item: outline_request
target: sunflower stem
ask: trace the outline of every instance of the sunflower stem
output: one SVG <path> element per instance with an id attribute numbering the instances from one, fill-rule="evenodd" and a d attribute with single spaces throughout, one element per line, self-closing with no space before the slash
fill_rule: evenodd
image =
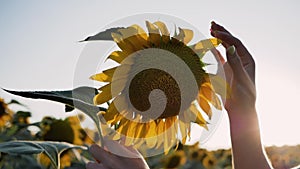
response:
<path id="1" fill-rule="evenodd" d="M 98 118 L 98 122 L 99 122 L 97 126 L 98 132 L 99 133 L 100 145 L 103 149 L 104 147 L 104 138 L 103 137 L 101 124 L 103 119 L 101 115 L 102 114 L 98 114 L 97 116 Z"/>

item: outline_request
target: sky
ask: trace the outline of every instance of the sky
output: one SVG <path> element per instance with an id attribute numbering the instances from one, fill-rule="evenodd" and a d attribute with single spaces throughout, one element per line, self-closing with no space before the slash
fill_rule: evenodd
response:
<path id="1" fill-rule="evenodd" d="M 56 0 L 45 2 L 34 0 L 27 1 L 0 1 L 0 38 L 0 87 L 9 89 L 22 90 L 54 90 L 71 89 L 74 85 L 74 74 L 79 56 L 80 56 L 86 44 L 77 42 L 96 33 L 105 26 L 123 17 L 144 13 L 159 13 L 171 15 L 177 17 L 194 26 L 207 37 L 209 37 L 209 27 L 212 20 L 222 24 L 236 36 L 240 38 L 252 54 L 256 62 L 257 88 L 257 109 L 259 117 L 263 142 L 266 145 L 291 145 L 300 144 L 300 139 L 298 123 L 300 116 L 299 104 L 300 86 L 300 73 L 299 64 L 300 58 L 297 51 L 300 37 L 299 33 L 300 25 L 299 19 L 300 15 L 299 7 L 300 1 L 294 0 L 281 1 L 277 0 L 269 1 L 202 1 L 198 0 L 172 1 L 136 1 L 132 0 L 122 1 L 86 1 Z M 61 119 L 68 115 L 64 112 L 64 106 L 60 104 L 42 100 L 32 100 L 11 95 L 0 89 L 0 96 L 7 100 L 16 99 L 28 106 L 33 115 L 32 121 L 39 121 L 44 115 L 51 115 Z M 224 148 L 230 147 L 228 116 L 224 114 L 218 129 L 202 147 L 211 149 Z M 22 109 L 20 106 L 14 109 Z"/>

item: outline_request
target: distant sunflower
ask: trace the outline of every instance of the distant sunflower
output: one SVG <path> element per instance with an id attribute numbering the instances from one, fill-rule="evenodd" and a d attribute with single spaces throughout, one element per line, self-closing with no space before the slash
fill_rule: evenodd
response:
<path id="1" fill-rule="evenodd" d="M 170 156 L 169 156 L 164 164 L 164 167 L 167 169 L 173 169 L 178 168 L 182 166 L 186 163 L 187 159 L 185 154 L 184 151 L 181 150 L 173 152 Z"/>
<path id="2" fill-rule="evenodd" d="M 137 147 L 145 143 L 148 147 L 153 148 L 163 147 L 167 151 L 178 139 L 178 130 L 180 130 L 183 145 L 190 136 L 191 126 L 191 122 L 195 123 L 207 129 L 207 122 L 199 110 L 200 107 L 210 119 L 212 115 L 211 105 L 221 110 L 221 104 L 210 81 L 208 73 L 203 69 L 206 64 L 201 61 L 202 56 L 209 50 L 215 47 L 221 43 L 219 40 L 214 38 L 201 41 L 190 46 L 186 45 L 193 39 L 193 31 L 188 29 L 183 29 L 179 28 L 179 33 L 171 36 L 165 24 L 159 21 L 152 23 L 146 21 L 147 33 L 139 25 L 133 25 L 126 28 L 119 29 L 117 33 L 112 33 L 113 39 L 121 50 L 112 52 L 107 58 L 120 64 L 116 67 L 108 69 L 98 74 L 91 76 L 91 79 L 108 83 L 99 89 L 100 93 L 94 97 L 94 104 L 99 105 L 108 102 L 109 106 L 107 111 L 103 112 L 103 116 L 107 123 L 119 133 L 113 139 L 119 139 L 121 135 L 126 135 L 125 144 L 129 145 L 133 145 Z M 181 94 L 187 91 L 181 91 L 177 82 L 170 74 L 162 70 L 152 68 L 140 71 L 140 68 L 144 66 L 146 62 L 153 61 L 140 59 L 144 55 L 151 55 L 153 60 L 161 58 L 165 53 L 161 51 L 166 51 L 175 55 L 183 61 L 189 68 L 192 73 L 197 84 L 197 88 L 198 92 L 193 93 L 190 100 L 184 100 L 189 103 L 186 105 L 181 105 Z M 166 106 L 162 113 L 158 115 L 154 112 L 148 112 L 152 104 L 147 97 L 156 89 L 163 91 L 167 99 Z M 153 103 L 160 104 L 160 98 L 156 98 Z M 178 68 L 177 72 L 181 72 L 180 68 Z"/>
<path id="3" fill-rule="evenodd" d="M 12 120 L 13 116 L 13 111 L 8 108 L 8 104 L 6 103 L 5 103 L 4 99 L 0 98 L 0 131 L 6 127 L 8 127 L 10 124 Z"/>
<path id="4" fill-rule="evenodd" d="M 218 168 L 217 163 L 218 162 L 213 153 L 212 152 L 208 152 L 204 158 L 202 162 L 203 166 L 207 169 L 214 169 Z"/>

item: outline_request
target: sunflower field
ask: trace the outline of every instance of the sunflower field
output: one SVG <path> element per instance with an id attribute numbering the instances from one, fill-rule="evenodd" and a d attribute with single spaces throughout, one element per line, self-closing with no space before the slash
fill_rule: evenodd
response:
<path id="1" fill-rule="evenodd" d="M 38 122 L 30 123 L 31 112 L 23 111 L 14 111 L 10 109 L 11 105 L 16 104 L 22 106 L 26 106 L 15 100 L 7 102 L 0 98 L 0 169 L 48 169 L 52 168 L 77 169 L 84 169 L 87 162 L 94 160 L 87 150 L 90 145 L 96 142 L 99 138 L 97 131 L 93 131 L 88 129 L 83 129 L 80 125 L 80 121 L 84 120 L 84 116 L 71 116 L 64 119 L 57 119 L 54 117 L 45 116 Z M 232 168 L 232 158 L 230 149 L 223 149 L 212 151 L 199 148 L 199 143 L 192 145 L 187 145 L 179 144 L 177 148 L 171 149 L 168 154 L 162 154 L 146 158 L 148 165 L 154 169 L 167 168 L 196 169 L 228 169 Z M 266 147 L 266 151 L 270 160 L 275 168 L 282 169 L 293 167 L 300 163 L 300 145 L 295 146 L 291 146 L 275 147 L 277 146 Z M 32 131 L 33 125 L 36 129 Z"/>

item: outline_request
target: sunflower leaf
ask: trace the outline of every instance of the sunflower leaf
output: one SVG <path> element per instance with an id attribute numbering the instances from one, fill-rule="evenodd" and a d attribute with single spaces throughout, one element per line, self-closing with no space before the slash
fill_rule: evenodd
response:
<path id="1" fill-rule="evenodd" d="M 107 29 L 104 31 L 97 33 L 96 35 L 90 36 L 83 40 L 82 40 L 78 42 L 92 41 L 103 40 L 107 40 L 112 41 L 113 39 L 111 35 L 113 33 L 119 33 L 119 29 L 124 29 L 124 27 L 115 27 L 117 28 L 113 28 Z"/>
<path id="2" fill-rule="evenodd" d="M 89 116 L 95 123 L 97 127 L 100 137 L 101 139 L 102 137 L 102 133 L 100 127 L 100 122 L 98 114 L 99 111 L 106 111 L 106 109 L 102 107 L 98 107 L 94 105 L 93 104 L 93 97 L 98 93 L 97 89 L 91 87 L 87 87 L 83 86 L 85 87 L 79 87 L 72 90 L 60 91 L 16 91 L 4 89 L 5 91 L 10 93 L 16 95 L 28 98 L 37 99 L 44 99 L 54 101 L 65 104 L 68 108 L 65 110 L 71 110 L 71 108 L 76 108 L 80 110 Z"/>
<path id="3" fill-rule="evenodd" d="M 66 150 L 73 148 L 77 148 L 86 150 L 88 148 L 84 147 L 62 142 L 41 141 L 10 141 L 8 142 L 0 143 L 0 152 L 2 152 L 12 154 L 38 154 L 43 152 L 44 153 L 48 156 L 55 168 L 60 168 L 60 163 L 59 158 L 60 160 L 60 154 Z"/>

